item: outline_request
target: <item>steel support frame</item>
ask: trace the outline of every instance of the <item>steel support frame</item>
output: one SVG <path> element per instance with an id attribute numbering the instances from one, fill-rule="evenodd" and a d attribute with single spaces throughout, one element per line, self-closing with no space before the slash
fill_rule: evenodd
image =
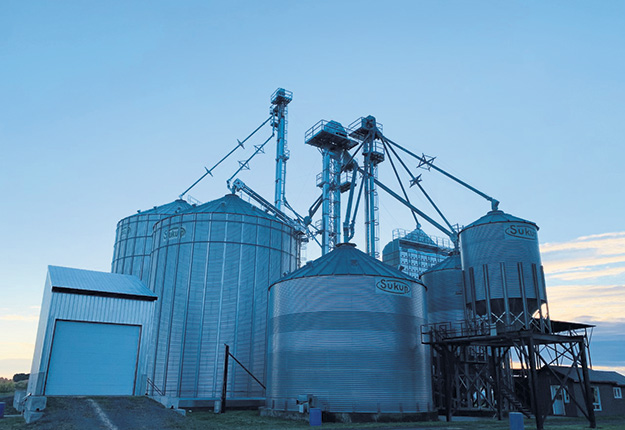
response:
<path id="1" fill-rule="evenodd" d="M 572 402 L 587 419 L 591 428 L 596 428 L 596 420 L 592 403 L 592 391 L 588 375 L 587 336 L 572 331 L 567 334 L 547 334 L 525 330 L 490 336 L 486 335 L 454 336 L 440 325 L 422 329 L 423 342 L 431 345 L 434 352 L 433 381 L 435 405 L 444 411 L 449 420 L 454 413 L 485 411 L 493 411 L 500 420 L 507 411 L 517 410 L 528 416 L 534 416 L 537 430 L 543 430 L 546 417 L 551 413 L 554 398 L 550 397 L 549 403 L 544 402 L 544 393 L 540 394 L 539 372 L 549 372 L 559 383 L 558 393 L 565 389 L 570 377 L 570 372 L 577 372 L 582 391 L 582 399 L 575 399 L 575 392 L 568 392 Z M 569 368 L 569 373 L 563 377 L 551 367 L 564 364 Z M 514 378 L 509 365 L 516 356 L 520 367 L 514 370 Z M 479 350 L 483 353 L 483 357 L 479 356 Z"/>

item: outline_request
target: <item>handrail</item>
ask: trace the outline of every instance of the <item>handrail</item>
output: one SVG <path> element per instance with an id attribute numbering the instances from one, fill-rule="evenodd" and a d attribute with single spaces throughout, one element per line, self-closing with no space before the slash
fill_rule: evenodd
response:
<path id="1" fill-rule="evenodd" d="M 153 381 L 148 378 L 146 378 L 147 382 L 153 390 L 154 391 L 161 396 L 162 396 L 166 395 L 155 385 Z"/>

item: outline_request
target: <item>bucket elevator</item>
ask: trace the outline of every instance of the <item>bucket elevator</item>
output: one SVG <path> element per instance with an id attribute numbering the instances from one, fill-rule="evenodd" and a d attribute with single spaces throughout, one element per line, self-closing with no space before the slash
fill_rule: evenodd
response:
<path id="1" fill-rule="evenodd" d="M 321 237 L 322 254 L 324 255 L 333 249 L 341 240 L 341 193 L 347 190 L 350 185 L 349 180 L 341 181 L 348 176 L 342 174 L 343 170 L 347 172 L 353 169 L 353 165 L 346 164 L 350 157 L 348 151 L 358 143 L 348 137 L 346 129 L 339 122 L 321 120 L 305 133 L 305 143 L 318 148 L 322 155 L 323 166 L 322 172 L 317 175 L 317 186 L 323 190 L 321 196 L 312 206 L 317 208 L 321 205 L 322 217 L 318 226 Z"/>
<path id="2" fill-rule="evenodd" d="M 430 156 L 417 154 L 384 136 L 382 126 L 373 116 L 361 117 L 346 127 L 335 121 L 320 120 L 305 133 L 305 143 L 318 149 L 322 157 L 322 170 L 315 180 L 322 193 L 310 207 L 306 216 L 299 215 L 288 203 L 285 190 L 286 163 L 289 158 L 287 142 L 287 108 L 292 99 L 292 92 L 279 88 L 271 96 L 270 116 L 248 136 L 237 145 L 183 193 L 181 198 L 198 183 L 268 123 L 271 127 L 271 134 L 247 159 L 240 161 L 238 169 L 226 182 L 232 192 L 244 193 L 288 229 L 297 246 L 293 253 L 299 267 L 299 247 L 310 239 L 318 243 L 324 256 L 354 238 L 356 217 L 362 199 L 367 254 L 377 259 L 379 255 L 379 235 L 378 190 L 382 190 L 409 209 L 418 229 L 421 218 L 446 235 L 453 244 L 450 260 L 433 269 L 422 278 L 428 289 L 441 288 L 439 297 L 444 297 L 445 289 L 453 289 L 454 300 L 444 300 L 439 319 L 421 327 L 421 342 L 432 348 L 434 407 L 446 413 L 448 420 L 454 413 L 484 411 L 501 417 L 503 412 L 517 410 L 536 418 L 536 428 L 542 430 L 547 412 L 538 391 L 538 374 L 550 371 L 561 383 L 557 393 L 562 393 L 575 371 L 583 387 L 580 399 L 570 397 L 592 426 L 596 426 L 588 375 L 589 356 L 587 330 L 593 326 L 550 320 L 543 269 L 541 264 L 537 236 L 538 227 L 534 223 L 499 211 L 499 201 L 439 167 Z M 490 202 L 490 213 L 464 228 L 452 224 L 425 189 L 421 174 L 415 174 L 414 168 L 440 174 Z M 249 169 L 249 163 L 276 136 L 275 192 L 272 204 L 235 177 L 243 170 Z M 378 178 L 378 165 L 385 161 L 391 166 L 397 183 L 395 190 Z M 430 216 L 412 203 L 408 191 L 413 187 L 423 195 L 436 215 Z M 566 376 L 558 376 L 553 368 L 566 364 L 570 370 Z M 461 316 L 461 321 L 444 321 L 447 314 Z M 341 196 L 346 193 L 348 201 L 342 209 Z M 321 218 L 312 223 L 320 208 Z"/>

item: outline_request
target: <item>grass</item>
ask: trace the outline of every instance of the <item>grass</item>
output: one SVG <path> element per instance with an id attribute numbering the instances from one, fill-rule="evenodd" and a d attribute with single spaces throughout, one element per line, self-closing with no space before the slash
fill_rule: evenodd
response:
<path id="1" fill-rule="evenodd" d="M 148 414 L 139 420 L 152 428 L 164 430 L 248 430 L 312 429 L 305 421 L 290 421 L 269 417 L 260 417 L 257 411 L 244 411 L 232 410 L 222 414 L 215 414 L 209 410 L 191 410 L 184 418 L 143 397 L 117 398 L 94 397 L 98 404 L 114 418 L 121 418 L 127 425 L 117 423 L 120 430 L 132 430 L 142 428 L 137 426 L 137 421 L 127 419 L 128 414 L 132 416 Z M 52 398 L 48 399 L 48 415 L 60 418 L 53 422 L 45 419 L 27 426 L 22 417 L 0 419 L 0 430 L 14 430 L 83 429 L 97 419 L 87 408 L 79 407 L 85 399 L 69 398 Z M 322 429 L 364 430 L 369 429 L 471 430 L 509 430 L 508 420 L 499 421 L 492 419 L 472 419 L 470 421 L 436 422 L 366 423 L 324 423 Z M 583 418 L 548 417 L 545 426 L 545 430 L 588 430 L 588 422 Z M 598 417 L 598 430 L 625 430 L 625 415 L 614 417 Z M 0 401 L 5 401 L 12 411 L 12 396 L 0 395 Z M 535 429 L 535 421 L 525 419 L 525 429 Z M 79 418 L 73 424 L 62 417 Z M 113 411 L 117 411 L 122 416 L 114 417 Z"/>
<path id="2" fill-rule="evenodd" d="M 224 414 L 215 414 L 209 411 L 196 411 L 187 414 L 187 418 L 182 428 L 196 430 L 209 429 L 213 430 L 290 429 L 311 429 L 306 422 L 290 421 L 267 417 L 259 417 L 256 411 L 229 411 Z M 412 422 L 390 423 L 324 423 L 322 429 L 342 429 L 346 430 L 357 429 L 419 429 L 496 430 L 509 430 L 509 424 L 507 420 L 498 421 L 494 419 L 478 419 L 480 420 L 444 422 Z M 588 429 L 588 422 L 583 418 L 572 418 L 548 417 L 545 426 L 545 430 L 577 430 Z M 598 428 L 604 430 L 625 430 L 625 415 L 616 417 L 602 417 L 598 419 Z M 525 429 L 535 429 L 535 421 L 525 419 Z"/>

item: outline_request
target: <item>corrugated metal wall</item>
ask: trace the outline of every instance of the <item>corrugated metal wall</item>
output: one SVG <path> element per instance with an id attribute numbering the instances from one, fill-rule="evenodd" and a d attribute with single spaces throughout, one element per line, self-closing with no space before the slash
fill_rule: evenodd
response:
<path id="1" fill-rule="evenodd" d="M 442 263 L 438 265 L 421 275 L 421 279 L 427 287 L 428 318 L 429 324 L 435 324 L 447 322 L 452 322 L 456 323 L 465 321 L 465 309 L 466 303 L 464 295 L 464 288 L 463 275 L 459 253 L 450 257 Z"/>
<path id="2" fill-rule="evenodd" d="M 117 224 L 116 235 L 111 271 L 115 273 L 135 275 L 147 284 L 150 267 L 153 227 L 158 221 L 192 207 L 181 199 L 174 202 L 132 215 L 123 219 Z"/>
<path id="3" fill-rule="evenodd" d="M 475 306 L 478 315 L 486 315 L 489 302 L 493 314 L 502 315 L 508 306 L 510 312 L 517 315 L 526 309 L 529 316 L 540 307 L 539 303 L 546 303 L 546 290 L 543 276 L 536 225 L 514 221 L 512 222 L 496 222 L 476 225 L 467 228 L 460 233 L 460 239 L 462 266 L 464 272 L 467 303 L 471 307 Z M 526 231 L 532 234 L 514 235 L 510 232 Z"/>
<path id="4" fill-rule="evenodd" d="M 28 391 L 36 395 L 43 394 L 46 372 L 48 367 L 56 319 L 67 320 L 142 325 L 139 359 L 137 366 L 137 378 L 135 386 L 135 394 L 142 394 L 145 389 L 146 373 L 146 355 L 148 348 L 154 302 L 121 298 L 103 297 L 53 292 L 49 277 L 46 282 L 40 317 L 40 321 L 30 379 L 29 380 Z M 80 349 L 80 344 L 75 346 Z"/>
<path id="5" fill-rule="evenodd" d="M 298 395 L 311 394 L 318 398 L 318 406 L 329 412 L 393 413 L 427 412 L 432 410 L 430 355 L 428 347 L 420 342 L 420 326 L 427 323 L 425 287 L 419 283 L 401 280 L 411 285 L 412 297 L 376 293 L 376 276 L 349 276 L 323 276 L 298 278 L 277 283 L 271 287 L 269 295 L 268 374 L 267 407 L 276 410 L 297 410 L 296 400 Z"/>
<path id="6" fill-rule="evenodd" d="M 149 288 L 159 296 L 155 317 L 154 329 L 155 341 L 149 357 L 149 376 L 161 392 L 169 396 L 202 399 L 215 399 L 220 397 L 224 356 L 224 343 L 230 344 L 230 351 L 260 380 L 264 380 L 265 363 L 267 290 L 270 283 L 296 268 L 297 243 L 290 227 L 276 220 L 253 215 L 253 210 L 246 214 L 232 213 L 190 213 L 173 216 L 155 225 L 152 271 Z M 228 398 L 253 398 L 264 397 L 264 390 L 233 363 L 229 370 Z"/>

